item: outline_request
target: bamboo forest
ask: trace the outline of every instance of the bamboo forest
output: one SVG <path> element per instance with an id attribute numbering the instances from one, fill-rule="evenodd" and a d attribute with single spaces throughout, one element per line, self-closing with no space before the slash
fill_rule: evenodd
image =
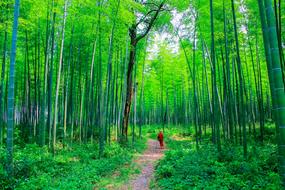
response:
<path id="1" fill-rule="evenodd" d="M 285 190 L 285 2 L 281 0 L 0 0 L 0 190 L 71 190 L 76 189 L 89 190 L 228 190 Z"/>

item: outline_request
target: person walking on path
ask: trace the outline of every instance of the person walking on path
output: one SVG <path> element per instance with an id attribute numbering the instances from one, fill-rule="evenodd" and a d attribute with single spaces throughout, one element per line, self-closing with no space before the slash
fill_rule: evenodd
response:
<path id="1" fill-rule="evenodd" d="M 164 147 L 164 141 L 163 143 L 164 137 L 162 131 L 160 131 L 157 136 L 157 140 L 158 140 L 160 144 L 160 148 L 163 149 Z"/>

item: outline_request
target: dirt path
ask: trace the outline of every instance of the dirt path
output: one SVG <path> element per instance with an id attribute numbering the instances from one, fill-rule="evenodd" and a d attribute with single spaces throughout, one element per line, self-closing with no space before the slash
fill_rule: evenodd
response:
<path id="1" fill-rule="evenodd" d="M 146 151 L 140 156 L 139 155 L 138 159 L 134 161 L 138 164 L 141 169 L 141 173 L 133 178 L 128 184 L 121 188 L 119 189 L 124 190 L 130 190 L 128 189 L 135 190 L 149 190 L 149 185 L 154 173 L 154 170 L 155 162 L 162 158 L 163 154 L 163 150 L 160 149 L 157 141 L 149 139 L 148 142 L 148 147 Z"/>

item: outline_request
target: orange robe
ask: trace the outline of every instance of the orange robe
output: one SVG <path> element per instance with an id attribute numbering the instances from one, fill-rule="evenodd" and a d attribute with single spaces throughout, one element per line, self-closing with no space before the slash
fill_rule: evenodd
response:
<path id="1" fill-rule="evenodd" d="M 159 133 L 157 137 L 158 140 L 160 144 L 160 147 L 163 148 L 164 146 L 163 138 L 164 138 L 162 133 Z"/>

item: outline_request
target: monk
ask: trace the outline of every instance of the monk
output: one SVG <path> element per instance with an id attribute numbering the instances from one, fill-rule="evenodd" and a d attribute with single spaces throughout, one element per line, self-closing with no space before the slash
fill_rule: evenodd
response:
<path id="1" fill-rule="evenodd" d="M 162 131 L 160 131 L 157 136 L 157 138 L 160 144 L 160 148 L 163 149 L 164 147 L 164 142 L 163 141 L 164 137 Z"/>

